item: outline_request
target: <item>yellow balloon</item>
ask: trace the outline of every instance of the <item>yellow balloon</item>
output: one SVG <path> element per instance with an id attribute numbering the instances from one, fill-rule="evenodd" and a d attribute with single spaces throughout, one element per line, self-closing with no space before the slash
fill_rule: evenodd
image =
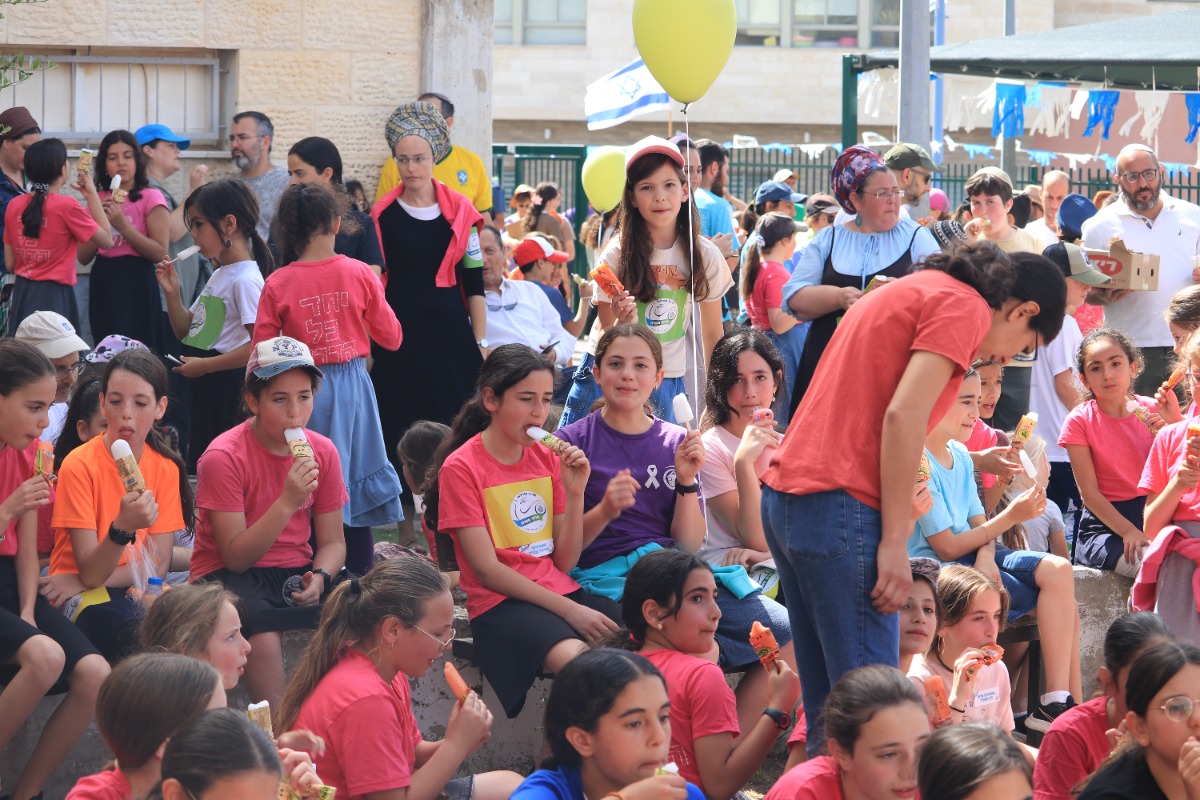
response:
<path id="1" fill-rule="evenodd" d="M 737 29 L 735 0 L 635 0 L 633 10 L 633 25 L 636 46 L 651 73 L 672 98 L 686 104 L 700 99 L 710 88 L 726 64 L 732 51 Z"/>
<path id="2" fill-rule="evenodd" d="M 582 170 L 582 181 L 584 190 L 593 207 L 603 214 L 620 205 L 623 196 L 625 181 L 625 153 L 620 147 L 604 146 L 595 148 L 586 158 Z"/>

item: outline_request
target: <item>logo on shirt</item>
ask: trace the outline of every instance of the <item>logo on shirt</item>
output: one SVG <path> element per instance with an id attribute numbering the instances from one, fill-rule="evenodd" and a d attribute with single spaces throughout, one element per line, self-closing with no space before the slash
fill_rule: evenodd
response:
<path id="1" fill-rule="evenodd" d="M 464 170 L 459 170 L 456 177 L 460 184 L 465 186 L 467 183 L 469 178 L 468 173 Z"/>
<path id="2" fill-rule="evenodd" d="M 514 524 L 522 531 L 528 534 L 534 534 L 542 531 L 546 526 L 548 519 L 548 508 L 546 503 L 539 494 L 529 491 L 520 491 L 513 499 L 510 505 L 510 516 Z"/>
<path id="3" fill-rule="evenodd" d="M 659 337 L 671 330 L 679 316 L 679 310 L 676 301 L 670 297 L 662 297 L 649 303 L 645 312 L 645 325 Z"/>

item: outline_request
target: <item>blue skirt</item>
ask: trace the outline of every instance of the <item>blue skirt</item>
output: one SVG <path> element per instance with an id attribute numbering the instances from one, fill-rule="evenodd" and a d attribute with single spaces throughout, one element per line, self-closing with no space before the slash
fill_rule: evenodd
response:
<path id="1" fill-rule="evenodd" d="M 355 527 L 385 525 L 404 519 L 400 501 L 401 487 L 399 477 L 386 454 L 374 390 L 365 366 L 365 358 L 357 358 L 349 362 L 321 365 L 325 378 L 314 397 L 314 409 L 307 427 L 332 439 L 340 456 L 343 476 L 349 499 L 343 510 L 343 524 Z"/>

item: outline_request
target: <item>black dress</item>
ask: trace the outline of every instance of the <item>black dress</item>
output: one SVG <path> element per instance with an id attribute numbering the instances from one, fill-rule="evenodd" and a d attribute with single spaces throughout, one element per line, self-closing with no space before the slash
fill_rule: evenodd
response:
<path id="1" fill-rule="evenodd" d="M 483 295 L 482 269 L 464 269 L 460 263 L 456 268 L 456 286 L 436 287 L 435 279 L 452 238 L 450 224 L 443 216 L 427 221 L 414 218 L 396 201 L 379 216 L 382 249 L 387 267 L 385 296 L 402 325 L 403 337 L 400 349 L 391 352 L 372 345 L 374 361 L 371 376 L 377 397 L 386 451 L 399 473 L 402 469 L 395 451 L 400 437 L 415 421 L 428 420 L 450 424 L 462 406 L 473 395 L 482 360 L 467 311 L 467 295 Z"/>

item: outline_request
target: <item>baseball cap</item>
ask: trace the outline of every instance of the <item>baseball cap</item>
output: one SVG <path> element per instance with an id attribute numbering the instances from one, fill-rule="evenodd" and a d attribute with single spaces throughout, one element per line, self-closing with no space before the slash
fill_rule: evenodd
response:
<path id="1" fill-rule="evenodd" d="M 317 368 L 307 345 L 290 337 L 280 336 L 260 342 L 252 348 L 247 366 L 246 374 L 248 379 L 251 375 L 263 380 L 267 380 L 289 370 L 297 368 L 306 368 L 319 377 L 324 377 L 323 373 Z"/>
<path id="2" fill-rule="evenodd" d="M 156 140 L 161 140 L 176 143 L 181 151 L 190 148 L 190 140 L 174 133 L 168 126 L 156 123 L 144 125 L 136 130 L 134 135 L 140 147 Z"/>
<path id="3" fill-rule="evenodd" d="M 1089 219 L 1097 213 L 1094 203 L 1085 196 L 1075 192 L 1064 197 L 1056 216 L 1056 223 L 1065 240 L 1074 240 L 1082 237 L 1082 225 Z"/>
<path id="4" fill-rule="evenodd" d="M 119 353 L 129 349 L 148 349 L 146 345 L 136 339 L 114 334 L 106 337 L 99 342 L 94 349 L 83 357 L 85 361 L 95 364 L 101 364 L 109 362 Z"/>
<path id="5" fill-rule="evenodd" d="M 838 214 L 841 208 L 835 199 L 829 195 L 825 194 L 816 194 L 809 197 L 805 207 L 805 216 L 813 216 L 817 214 Z"/>
<path id="6" fill-rule="evenodd" d="M 513 250 L 512 257 L 517 266 L 526 266 L 544 258 L 556 263 L 566 263 L 569 259 L 568 254 L 553 248 L 548 241 L 541 237 L 534 235 L 521 240 Z"/>
<path id="7" fill-rule="evenodd" d="M 787 179 L 798 178 L 797 173 L 793 170 L 786 168 L 776 171 L 771 180 L 777 182 L 786 182 Z"/>
<path id="8" fill-rule="evenodd" d="M 681 169 L 685 164 L 683 156 L 676 145 L 660 137 L 651 135 L 644 138 L 626 149 L 626 169 L 643 156 L 655 153 L 670 157 Z"/>
<path id="9" fill-rule="evenodd" d="M 888 150 L 883 158 L 889 169 L 900 170 L 910 168 L 920 168 L 932 172 L 941 172 L 941 168 L 934 162 L 927 151 L 919 145 L 908 143 L 898 143 Z"/>
<path id="10" fill-rule="evenodd" d="M 772 180 L 763 183 L 757 190 L 754 197 L 755 205 L 767 202 L 789 201 L 795 204 L 802 204 L 808 199 L 806 195 L 795 192 L 786 184 L 778 181 Z"/>
<path id="11" fill-rule="evenodd" d="M 55 359 L 89 349 L 88 345 L 78 336 L 74 327 L 64 316 L 52 311 L 36 311 L 20 323 L 15 334 L 16 338 L 33 346 L 49 359 Z"/>
<path id="12" fill-rule="evenodd" d="M 1111 282 L 1110 276 L 1106 275 L 1092 265 L 1087 255 L 1081 248 L 1074 244 L 1059 242 L 1044 248 L 1043 255 L 1055 264 L 1062 272 L 1064 276 L 1071 278 L 1091 287 L 1105 286 Z"/>

